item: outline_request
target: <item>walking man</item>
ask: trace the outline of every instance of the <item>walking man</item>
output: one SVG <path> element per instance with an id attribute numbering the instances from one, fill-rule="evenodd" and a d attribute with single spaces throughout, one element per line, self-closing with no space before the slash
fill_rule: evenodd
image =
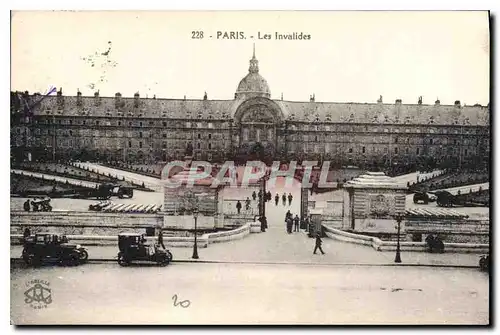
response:
<path id="1" fill-rule="evenodd" d="M 238 214 L 240 214 L 240 213 L 242 206 L 241 202 L 238 200 L 236 206 Z"/>
<path id="2" fill-rule="evenodd" d="M 245 202 L 246 206 L 246 210 L 247 212 L 250 208 L 250 206 L 251 200 L 249 198 L 248 196 Z"/>
<path id="3" fill-rule="evenodd" d="M 285 192 L 282 196 L 283 207 L 284 206 L 286 206 L 287 197 Z"/>
<path id="4" fill-rule="evenodd" d="M 29 199 L 27 199 L 24 203 L 23 207 L 24 209 L 24 210 L 29 212 L 30 210 L 30 206 Z"/>
<path id="5" fill-rule="evenodd" d="M 275 196 L 275 205 L 278 206 L 279 200 L 279 196 L 277 193 Z"/>
<path id="6" fill-rule="evenodd" d="M 293 233 L 292 232 L 293 223 L 293 219 L 292 216 L 287 216 L 286 222 L 287 232 L 289 234 Z"/>
<path id="7" fill-rule="evenodd" d="M 255 202 L 257 195 L 255 191 L 254 191 L 253 190 L 252 197 Z"/>
<path id="8" fill-rule="evenodd" d="M 294 232 L 299 232 L 299 225 L 300 219 L 297 214 L 294 219 Z"/>
<path id="9" fill-rule="evenodd" d="M 313 253 L 314 254 L 316 254 L 316 250 L 317 252 L 318 248 L 323 255 L 325 254 L 321 247 L 322 243 L 321 237 L 319 232 L 316 233 L 315 247 Z"/>
<path id="10" fill-rule="evenodd" d="M 161 245 L 165 250 L 166 248 L 163 241 L 163 235 L 161 227 L 159 230 L 158 237 L 158 245 Z"/>
<path id="11" fill-rule="evenodd" d="M 291 206 L 291 204 L 293 197 L 291 194 L 292 193 L 289 193 L 288 198 L 289 206 Z"/>

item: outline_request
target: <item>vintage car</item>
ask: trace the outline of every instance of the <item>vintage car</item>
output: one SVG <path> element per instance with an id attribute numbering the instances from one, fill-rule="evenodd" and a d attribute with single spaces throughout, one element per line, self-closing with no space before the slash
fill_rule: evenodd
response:
<path id="1" fill-rule="evenodd" d="M 24 239 L 24 247 L 22 253 L 22 257 L 26 264 L 35 266 L 43 264 L 45 262 L 54 262 L 63 265 L 77 265 L 86 262 L 88 259 L 88 251 L 83 247 L 76 244 L 70 244 L 66 236 L 49 233 L 37 233 L 33 236 L 26 236 Z"/>
<path id="2" fill-rule="evenodd" d="M 119 248 L 118 259 L 118 263 L 122 266 L 127 266 L 133 261 L 141 261 L 154 262 L 160 265 L 165 266 L 171 262 L 173 257 L 170 251 L 165 249 L 163 246 L 157 243 L 151 244 L 146 243 L 146 238 L 144 234 L 130 233 L 122 233 L 118 235 L 118 244 Z"/>

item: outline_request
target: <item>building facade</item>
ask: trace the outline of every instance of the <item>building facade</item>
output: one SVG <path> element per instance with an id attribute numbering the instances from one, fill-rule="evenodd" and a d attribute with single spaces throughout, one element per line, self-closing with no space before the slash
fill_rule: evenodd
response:
<path id="1" fill-rule="evenodd" d="M 464 106 L 457 100 L 454 105 L 441 105 L 438 99 L 433 105 L 425 105 L 419 97 L 417 104 L 403 104 L 401 100 L 388 104 L 380 97 L 376 103 L 351 103 L 317 102 L 313 94 L 307 102 L 273 100 L 266 80 L 260 75 L 258 63 L 254 53 L 246 76 L 240 82 L 232 100 L 209 100 L 207 94 L 200 100 L 178 99 L 141 98 L 138 92 L 129 99 L 116 92 L 115 97 L 101 97 L 97 91 L 93 97 L 82 96 L 78 91 L 76 96 L 64 96 L 61 88 L 56 95 L 43 96 L 39 94 L 11 92 L 11 147 L 14 160 L 71 159 L 147 163 L 184 158 L 186 149 L 191 142 L 195 159 L 219 161 L 249 157 L 253 154 L 275 160 L 327 160 L 345 165 L 383 164 L 387 165 L 415 163 L 429 159 L 454 161 L 460 163 L 467 162 L 488 161 L 490 149 L 490 106 Z"/>

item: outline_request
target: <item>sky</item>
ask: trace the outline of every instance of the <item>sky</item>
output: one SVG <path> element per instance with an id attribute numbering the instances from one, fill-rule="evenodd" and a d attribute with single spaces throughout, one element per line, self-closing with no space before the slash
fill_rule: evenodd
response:
<path id="1" fill-rule="evenodd" d="M 144 11 L 46 12 L 14 11 L 11 22 L 11 90 L 45 93 L 51 86 L 62 87 L 64 95 L 75 95 L 78 89 L 86 96 L 92 96 L 97 89 L 102 96 L 113 96 L 117 92 L 131 98 L 137 91 L 142 97 L 202 99 L 205 91 L 210 99 L 233 99 L 238 83 L 247 74 L 254 42 L 261 75 L 270 84 L 271 98 L 295 101 L 308 101 L 311 94 L 315 94 L 316 101 L 345 102 L 375 102 L 381 94 L 385 103 L 394 103 L 395 99 L 402 99 L 404 103 L 417 103 L 418 97 L 422 95 L 424 104 L 433 104 L 438 97 L 442 104 L 453 104 L 456 99 L 468 105 L 489 103 L 489 30 L 488 13 L 479 11 L 433 12 L 329 12 L 325 11 L 237 12 L 148 12 Z M 312 36 L 310 40 L 275 40 L 275 32 L 284 34 L 297 32 Z M 243 32 L 246 39 L 225 40 L 216 38 L 218 32 Z M 257 39 L 259 35 L 272 34 L 271 40 Z M 203 38 L 193 38 L 193 31 L 203 32 Z"/>

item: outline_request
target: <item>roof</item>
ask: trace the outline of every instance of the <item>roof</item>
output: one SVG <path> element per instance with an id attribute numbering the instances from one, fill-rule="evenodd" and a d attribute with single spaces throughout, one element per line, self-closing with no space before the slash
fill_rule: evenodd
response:
<path id="1" fill-rule="evenodd" d="M 463 219 L 468 218 L 469 216 L 452 209 L 438 208 L 412 208 L 406 210 L 406 218 L 432 218 Z"/>
<path id="2" fill-rule="evenodd" d="M 441 105 L 366 103 L 307 102 L 273 100 L 281 109 L 287 120 L 309 122 L 400 124 L 451 125 L 489 126 L 489 107 L 481 106 L 465 106 Z M 139 98 L 135 108 L 135 98 L 120 97 L 118 101 L 113 97 L 99 97 L 100 104 L 96 106 L 96 97 L 81 97 L 81 105 L 77 107 L 77 96 L 63 96 L 64 106 L 62 110 L 58 112 L 57 96 L 48 96 L 33 110 L 36 115 L 92 116 L 111 117 L 131 117 L 204 120 L 217 119 L 231 119 L 238 106 L 245 101 L 237 100 L 208 100 Z M 39 95 L 33 100 L 40 100 Z"/>
<path id="3" fill-rule="evenodd" d="M 344 188 L 372 188 L 395 189 L 407 189 L 406 185 L 399 183 L 393 178 L 387 176 L 382 172 L 367 172 L 366 174 L 362 175 L 351 180 L 345 183 Z"/>

